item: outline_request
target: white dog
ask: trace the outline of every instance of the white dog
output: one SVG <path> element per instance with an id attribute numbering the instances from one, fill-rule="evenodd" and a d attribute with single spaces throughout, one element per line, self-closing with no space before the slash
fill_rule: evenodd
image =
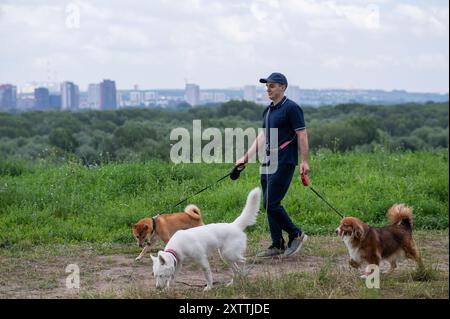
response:
<path id="1" fill-rule="evenodd" d="M 245 260 L 244 254 L 246 249 L 247 239 L 245 232 L 246 227 L 254 224 L 259 210 L 261 191 L 259 188 L 254 188 L 249 194 L 247 198 L 246 204 L 240 216 L 233 223 L 218 223 L 205 225 L 178 231 L 174 234 L 166 245 L 165 250 L 158 252 L 158 257 L 151 256 L 153 263 L 153 273 L 156 278 L 156 288 L 167 288 L 175 282 L 175 278 L 184 261 L 190 259 L 199 263 L 204 271 L 207 283 L 205 290 L 211 289 L 213 284 L 212 275 L 207 257 L 213 252 L 218 250 L 223 260 L 230 263 L 234 277 L 242 272 L 237 263 L 241 263 L 243 268 Z M 229 284 L 234 283 L 232 279 Z"/>

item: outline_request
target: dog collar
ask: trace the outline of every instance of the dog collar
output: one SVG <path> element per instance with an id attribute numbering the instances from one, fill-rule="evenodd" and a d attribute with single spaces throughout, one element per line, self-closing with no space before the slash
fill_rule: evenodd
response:
<path id="1" fill-rule="evenodd" d="M 178 261 L 179 260 L 177 255 L 175 251 L 172 249 L 166 249 L 165 252 L 170 253 L 175 259 L 175 267 Z"/>
<path id="2" fill-rule="evenodd" d="M 156 218 L 160 215 L 155 215 L 157 216 L 152 217 L 152 229 L 153 227 L 152 231 L 149 236 L 150 236 L 150 240 L 154 237 L 156 230 Z M 151 246 L 151 245 L 147 239 L 147 246 Z"/>

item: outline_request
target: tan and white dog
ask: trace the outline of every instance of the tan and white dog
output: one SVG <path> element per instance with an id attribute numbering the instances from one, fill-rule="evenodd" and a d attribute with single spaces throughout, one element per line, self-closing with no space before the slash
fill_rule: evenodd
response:
<path id="1" fill-rule="evenodd" d="M 151 218 L 144 218 L 138 221 L 136 224 L 132 225 L 132 229 L 133 235 L 136 239 L 139 246 L 144 248 L 140 254 L 135 260 L 138 261 L 142 259 L 144 255 L 148 250 L 150 246 L 154 244 L 158 239 L 162 239 L 166 244 L 174 234 L 179 230 L 187 229 L 199 226 L 204 225 L 200 210 L 196 205 L 188 205 L 183 212 L 168 214 L 163 214 L 155 216 Z"/>
<path id="2" fill-rule="evenodd" d="M 355 217 L 346 217 L 340 221 L 340 225 L 336 230 L 336 234 L 342 238 L 348 250 L 350 256 L 349 265 L 358 269 L 363 263 L 374 264 L 378 266 L 383 259 L 390 263 L 390 272 L 396 268 L 398 260 L 405 257 L 414 260 L 420 266 L 424 266 L 421 259 L 414 240 L 412 236 L 412 230 L 413 226 L 412 219 L 412 209 L 402 204 L 394 204 L 388 211 L 388 218 L 391 224 L 383 227 L 370 227 L 359 219 Z M 362 277 L 368 276 L 366 272 Z"/>

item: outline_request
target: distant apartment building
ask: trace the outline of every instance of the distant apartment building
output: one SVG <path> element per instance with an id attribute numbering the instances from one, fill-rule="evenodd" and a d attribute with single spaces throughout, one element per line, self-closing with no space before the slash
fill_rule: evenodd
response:
<path id="1" fill-rule="evenodd" d="M 301 100 L 301 92 L 300 87 L 296 86 L 288 86 L 286 93 L 286 96 L 291 100 L 299 104 Z"/>
<path id="2" fill-rule="evenodd" d="M 71 82 L 63 82 L 61 85 L 61 107 L 63 110 L 78 109 L 79 107 L 79 90 L 78 86 Z"/>
<path id="3" fill-rule="evenodd" d="M 247 101 L 256 102 L 256 86 L 252 85 L 248 85 L 244 86 L 244 97 L 243 99 Z"/>
<path id="4" fill-rule="evenodd" d="M 10 84 L 3 84 L 1 85 L 0 86 L 0 110 L 15 109 L 17 106 L 17 87 Z"/>
<path id="5" fill-rule="evenodd" d="M 228 101 L 229 99 L 225 93 L 224 92 L 216 91 L 203 91 L 201 92 L 200 93 L 200 102 L 201 104 L 212 103 L 222 103 Z"/>
<path id="6" fill-rule="evenodd" d="M 34 89 L 34 107 L 37 109 L 44 110 L 49 108 L 50 106 L 50 93 L 48 88 L 41 87 Z"/>
<path id="7" fill-rule="evenodd" d="M 221 92 L 215 92 L 214 95 L 213 99 L 214 103 L 221 103 L 225 102 L 229 100 L 226 95 L 225 93 Z"/>
<path id="8" fill-rule="evenodd" d="M 117 94 L 115 81 L 109 80 L 104 80 L 104 81 L 100 83 L 100 108 L 103 109 L 116 109 L 117 107 Z"/>
<path id="9" fill-rule="evenodd" d="M 59 109 L 63 106 L 62 105 L 61 95 L 55 94 L 50 94 L 49 99 L 49 104 L 50 108 L 55 109 Z"/>
<path id="10" fill-rule="evenodd" d="M 144 94 L 144 101 L 147 102 L 153 102 L 157 100 L 158 98 L 158 93 L 154 91 L 146 91 Z"/>
<path id="11" fill-rule="evenodd" d="M 266 105 L 271 103 L 271 101 L 268 96 L 266 87 L 265 86 L 263 87 L 261 86 L 256 89 L 256 103 L 259 104 Z"/>
<path id="12" fill-rule="evenodd" d="M 144 94 L 142 91 L 136 90 L 135 91 L 131 91 L 129 94 L 129 98 L 130 106 L 143 106 L 144 104 Z"/>
<path id="13" fill-rule="evenodd" d="M 100 109 L 100 103 L 101 97 L 100 84 L 94 83 L 96 84 L 89 84 L 88 87 L 88 98 L 87 105 L 88 103 L 88 108 L 95 109 Z"/>
<path id="14" fill-rule="evenodd" d="M 200 88 L 198 85 L 194 84 L 186 84 L 185 91 L 185 101 L 191 105 L 192 106 L 196 106 L 200 104 Z"/>
<path id="15" fill-rule="evenodd" d="M 21 110 L 30 110 L 35 108 L 35 104 L 34 93 L 30 95 L 29 93 L 25 94 L 22 94 L 18 95 L 17 100 L 17 108 Z"/>
<path id="16" fill-rule="evenodd" d="M 120 91 L 117 90 L 116 94 L 117 106 L 119 108 L 124 106 L 124 102 L 123 95 Z"/>

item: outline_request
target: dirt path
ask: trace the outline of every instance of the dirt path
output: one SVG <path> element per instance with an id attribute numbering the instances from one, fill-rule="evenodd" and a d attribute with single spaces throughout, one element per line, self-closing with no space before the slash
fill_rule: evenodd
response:
<path id="1" fill-rule="evenodd" d="M 94 250 L 83 247 L 74 253 L 42 252 L 28 254 L 8 255 L 0 254 L 0 298 L 51 298 L 108 297 L 116 298 L 128 294 L 136 287 L 155 290 L 155 283 L 152 274 L 152 266 L 150 256 L 146 255 L 142 261 L 138 262 L 133 261 L 140 249 L 128 247 L 126 253 L 99 254 Z M 254 280 L 258 277 L 275 278 L 293 273 L 316 272 L 328 265 L 340 271 L 351 272 L 348 263 L 348 255 L 343 244 L 338 238 L 323 236 L 312 236 L 297 256 L 283 259 L 279 258 L 259 259 L 247 257 L 248 265 L 252 265 L 248 280 Z M 448 274 L 449 256 L 449 241 L 448 234 L 442 232 L 429 237 L 426 233 L 420 233 L 416 239 L 426 264 L 431 265 L 437 270 Z M 176 290 L 182 291 L 187 289 L 201 291 L 205 284 L 204 274 L 196 264 L 187 264 L 183 266 L 177 281 Z M 231 273 L 227 266 L 220 260 L 218 254 L 214 254 L 211 259 L 211 265 L 215 286 L 223 286 L 231 279 Z M 67 264 L 77 264 L 80 270 L 80 289 L 66 289 L 66 279 L 69 274 L 65 271 Z M 407 260 L 399 263 L 399 271 L 412 270 L 415 266 L 414 262 Z M 253 255 L 261 246 L 265 246 L 269 243 L 262 240 L 262 243 L 249 243 L 249 255 Z M 387 269 L 387 265 L 382 265 L 381 270 Z"/>

